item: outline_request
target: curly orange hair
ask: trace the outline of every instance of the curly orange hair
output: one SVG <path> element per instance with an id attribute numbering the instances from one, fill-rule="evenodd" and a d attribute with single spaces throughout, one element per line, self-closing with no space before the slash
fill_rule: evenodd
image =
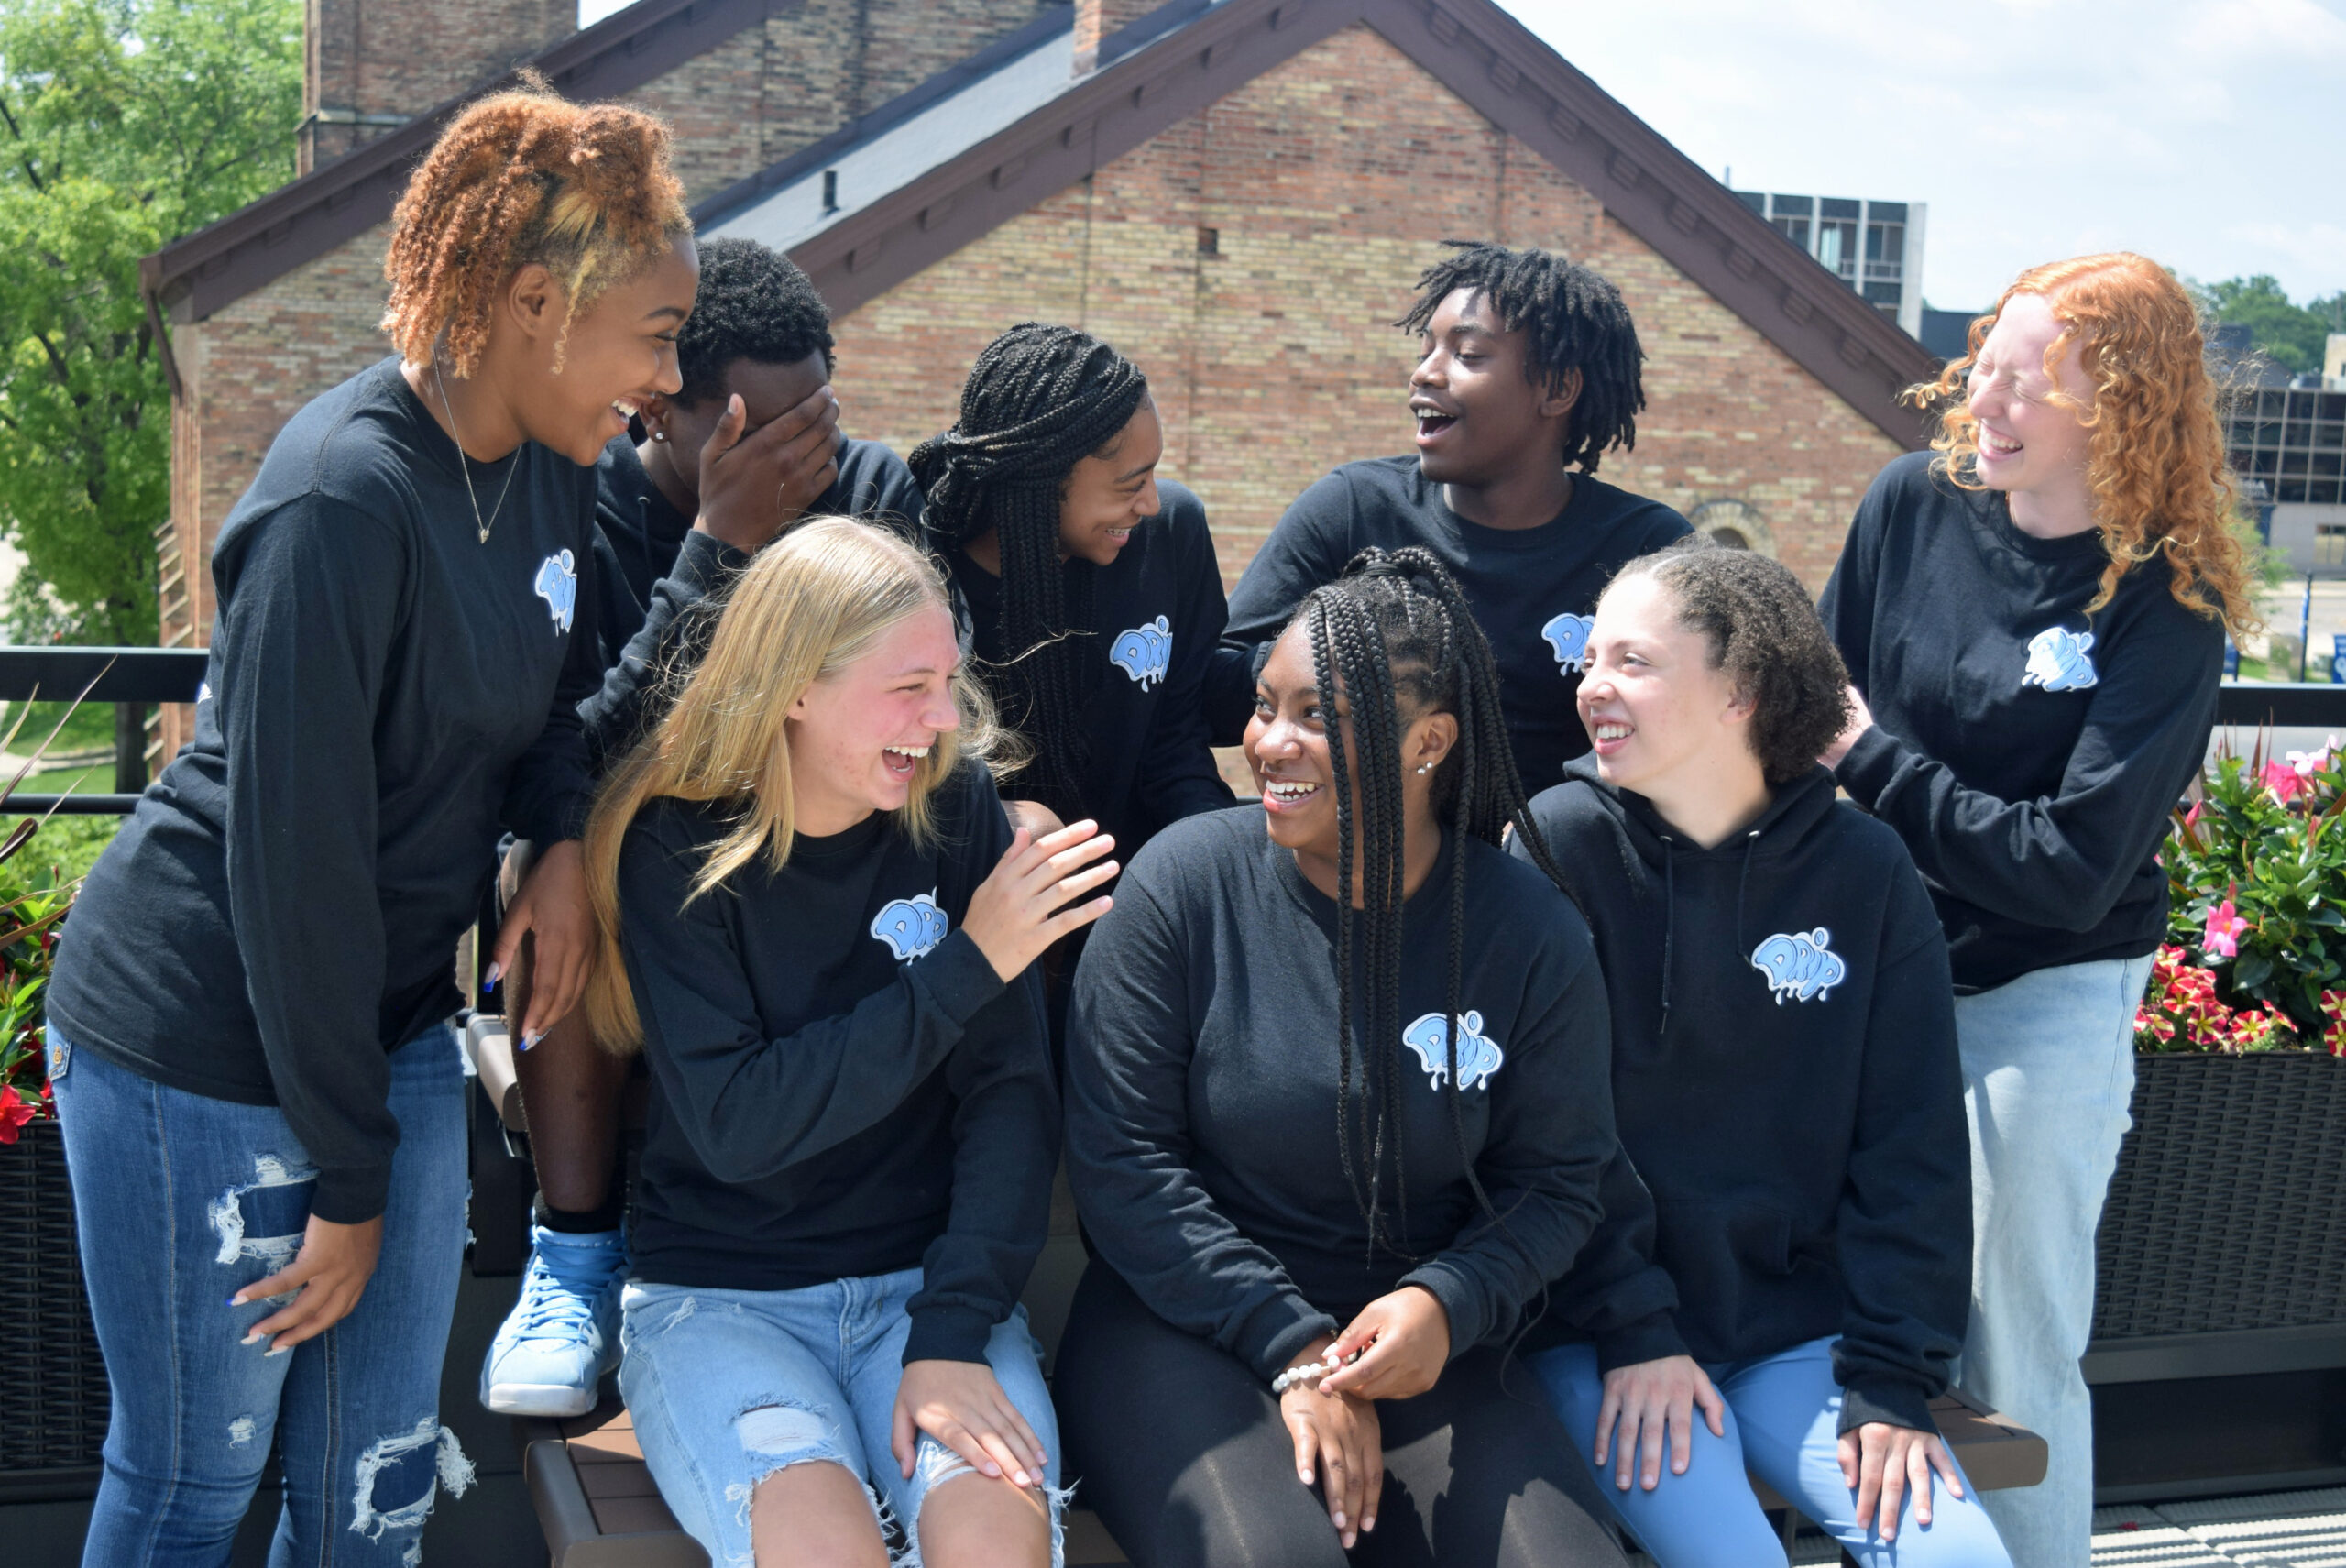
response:
<path id="1" fill-rule="evenodd" d="M 545 266 L 566 291 L 563 333 L 602 290 L 634 278 L 691 228 L 681 184 L 671 170 L 669 128 L 653 115 L 619 104 L 572 104 L 529 73 L 521 88 L 487 96 L 459 113 L 418 167 L 397 206 L 384 270 L 391 290 L 380 324 L 404 359 L 415 365 L 429 361 L 444 332 L 447 365 L 459 378 L 474 373 L 487 343 L 497 293 L 518 268 L 533 262 Z"/>
<path id="2" fill-rule="evenodd" d="M 2199 322 L 2191 297 L 2167 270 L 2139 255 L 2122 252 L 2090 255 L 2031 268 L 2012 283 L 1989 313 L 1971 323 L 1965 356 L 1948 365 L 1938 379 L 1909 389 L 1907 399 L 1917 406 L 1940 406 L 1940 433 L 1933 444 L 1950 479 L 1965 488 L 1984 488 L 1976 477 L 1978 426 L 1963 393 L 1982 343 L 2007 302 L 2020 293 L 2042 296 L 2062 327 L 2045 355 L 2048 378 L 2074 341 L 2095 392 L 2091 408 L 2057 388 L 2053 400 L 2073 409 L 2088 431 L 2088 477 L 2095 519 L 2110 561 L 2088 614 L 2108 604 L 2125 572 L 2163 555 L 2169 565 L 2173 598 L 2203 617 L 2220 616 L 2236 634 L 2257 624 L 2243 548 L 2231 528 L 2237 489 L 2228 464 L 2215 388 L 2207 371 Z"/>

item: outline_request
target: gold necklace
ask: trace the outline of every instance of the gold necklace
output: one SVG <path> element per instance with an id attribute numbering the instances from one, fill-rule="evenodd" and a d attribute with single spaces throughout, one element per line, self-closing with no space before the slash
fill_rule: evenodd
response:
<path id="1" fill-rule="evenodd" d="M 451 434 L 458 452 L 460 469 L 475 517 L 479 543 L 486 545 L 510 488 L 518 462 L 510 471 L 486 521 L 482 517 L 474 487 L 469 476 L 469 460 L 463 448 L 438 362 L 435 356 L 433 366 L 435 382 L 448 422 Z"/>

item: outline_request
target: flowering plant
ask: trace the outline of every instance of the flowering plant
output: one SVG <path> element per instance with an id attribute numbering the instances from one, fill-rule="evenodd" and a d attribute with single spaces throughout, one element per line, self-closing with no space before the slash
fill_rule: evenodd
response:
<path id="1" fill-rule="evenodd" d="M 46 987 L 53 960 L 58 931 L 81 881 L 59 866 L 18 858 L 48 819 L 26 817 L 0 840 L 0 1144 L 16 1143 L 26 1124 L 55 1113 L 46 1069 L 44 1014 Z M 48 747 L 45 740 L 12 778 L 0 784 L 0 809 Z M 13 744 L 24 721 L 23 713 L 0 739 L 0 749 Z"/>
<path id="2" fill-rule="evenodd" d="M 2242 1051 L 2320 1047 L 2346 1056 L 2346 769 L 2334 737 L 2322 748 L 2271 760 L 2262 740 L 2252 757 L 2220 756 L 2201 778 L 2201 798 L 2177 816 L 2163 857 L 2172 894 L 2168 944 L 2161 948 L 2135 1025 L 2138 1049 Z"/>

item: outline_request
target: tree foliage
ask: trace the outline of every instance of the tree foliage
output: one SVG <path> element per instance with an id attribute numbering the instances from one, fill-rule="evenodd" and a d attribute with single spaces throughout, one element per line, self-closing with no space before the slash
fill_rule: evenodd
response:
<path id="1" fill-rule="evenodd" d="M 165 373 L 138 286 L 138 258 L 291 180 L 302 90 L 300 0 L 0 0 L 0 253 L 9 259 L 0 270 L 0 533 L 28 558 L 8 609 L 16 637 L 128 642 L 152 641 L 157 617 L 153 532 L 169 513 L 170 408 Z"/>
<path id="2" fill-rule="evenodd" d="M 2255 346 L 2293 373 L 2320 370 L 2328 334 L 2346 332 L 2346 291 L 2300 305 L 2292 302 L 2276 279 L 2263 274 L 2198 286 L 2197 290 L 2208 313 L 2222 323 L 2250 327 Z"/>

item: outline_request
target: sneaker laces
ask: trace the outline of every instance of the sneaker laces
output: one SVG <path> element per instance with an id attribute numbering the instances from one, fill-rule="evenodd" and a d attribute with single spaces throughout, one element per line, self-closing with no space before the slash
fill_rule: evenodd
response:
<path id="1" fill-rule="evenodd" d="M 574 1266 L 559 1272 L 543 1247 L 533 1256 L 526 1275 L 521 1299 L 512 1316 L 517 1340 L 543 1337 L 572 1342 L 595 1322 L 595 1302 L 624 1263 L 624 1254 L 614 1252 L 608 1261 L 578 1248 L 562 1261 Z"/>

